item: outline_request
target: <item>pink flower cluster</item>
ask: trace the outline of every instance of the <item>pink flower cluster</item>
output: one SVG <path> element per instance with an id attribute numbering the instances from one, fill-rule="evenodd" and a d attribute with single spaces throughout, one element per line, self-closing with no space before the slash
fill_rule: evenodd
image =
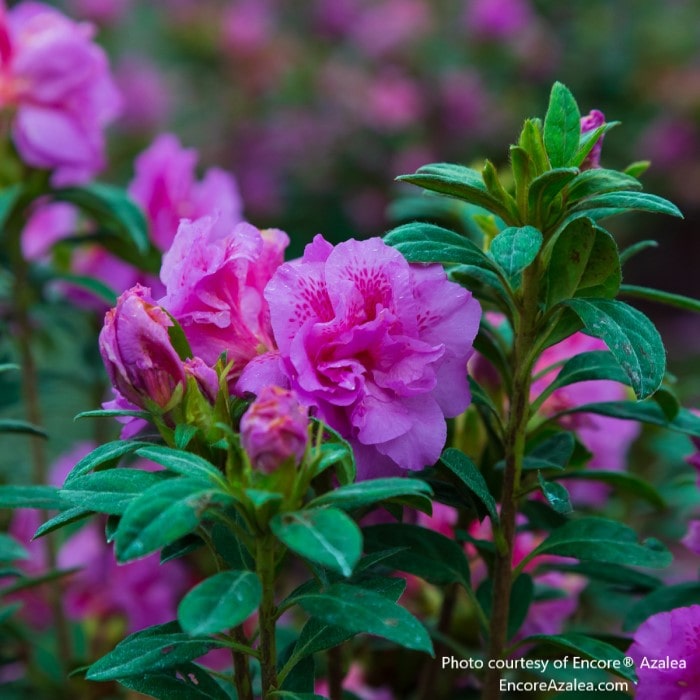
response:
<path id="1" fill-rule="evenodd" d="M 13 109 L 12 136 L 20 156 L 27 164 L 39 168 L 55 170 L 54 181 L 60 184 L 82 182 L 104 167 L 104 127 L 119 114 L 120 98 L 110 75 L 107 58 L 103 50 L 92 41 L 94 31 L 91 25 L 72 21 L 53 8 L 37 2 L 25 2 L 7 11 L 3 2 L 0 6 L 0 109 Z"/>
<path id="2" fill-rule="evenodd" d="M 441 266 L 410 266 L 402 255 L 376 238 L 359 242 L 352 240 L 333 246 L 319 235 L 307 247 L 301 260 L 280 266 L 265 289 L 278 351 L 254 360 L 245 369 L 236 389 L 257 393 L 268 384 L 288 385 L 324 420 L 352 443 L 362 479 L 395 472 L 398 468 L 418 470 L 437 461 L 446 439 L 445 417 L 458 416 L 471 401 L 465 369 L 480 320 L 480 306 L 470 293 L 448 280 Z"/>

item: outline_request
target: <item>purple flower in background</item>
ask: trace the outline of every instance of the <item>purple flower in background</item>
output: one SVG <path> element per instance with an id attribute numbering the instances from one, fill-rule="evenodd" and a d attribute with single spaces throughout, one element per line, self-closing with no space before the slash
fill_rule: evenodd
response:
<path id="1" fill-rule="evenodd" d="M 700 683 L 700 604 L 659 613 L 648 618 L 636 631 L 633 643 L 626 653 L 634 659 L 639 680 L 635 696 L 636 700 L 696 700 Z M 649 659 L 671 659 L 684 668 L 653 668 L 640 666 L 645 657 Z"/>
<path id="2" fill-rule="evenodd" d="M 581 118 L 581 133 L 584 135 L 596 129 L 605 123 L 605 116 L 600 110 L 592 110 L 588 115 Z M 591 169 L 600 167 L 600 161 L 602 149 L 602 145 L 604 136 L 602 134 L 597 140 L 595 144 L 581 165 L 581 170 Z"/>
<path id="3" fill-rule="evenodd" d="M 363 669 L 358 663 L 352 663 L 343 681 L 343 689 L 350 692 L 360 700 L 394 700 L 395 696 L 392 690 L 386 686 L 377 687 L 371 686 L 367 683 Z M 315 693 L 325 696 L 329 695 L 329 687 L 328 683 L 324 678 L 316 682 L 314 689 Z"/>
<path id="4" fill-rule="evenodd" d="M 134 56 L 128 56 L 121 61 L 115 70 L 115 79 L 124 99 L 124 106 L 118 122 L 119 126 L 129 131 L 141 133 L 156 129 L 166 120 L 171 104 L 171 95 L 164 77 L 153 64 L 146 58 Z"/>
<path id="5" fill-rule="evenodd" d="M 86 18 L 90 20 L 98 23 L 107 25 L 116 23 L 123 17 L 129 8 L 130 0 L 70 0 L 70 6 L 71 12 L 77 16 Z"/>
<path id="6" fill-rule="evenodd" d="M 240 423 L 241 443 L 249 457 L 253 467 L 265 473 L 271 473 L 292 457 L 298 465 L 303 457 L 308 439 L 308 408 L 300 404 L 294 392 L 275 386 L 268 386 L 261 390 L 259 394 L 242 417 Z"/>
<path id="7" fill-rule="evenodd" d="M 410 266 L 403 256 L 377 238 L 339 243 L 335 248 L 318 234 L 305 250 L 303 259 L 280 266 L 265 290 L 280 358 L 276 366 L 303 402 L 316 407 L 317 415 L 351 441 L 355 450 L 360 478 L 420 469 L 437 461 L 446 438 L 445 418 L 459 415 L 471 402 L 466 371 L 481 313 L 479 304 L 466 290 L 448 281 L 441 265 Z M 236 389 L 258 393 L 269 381 L 276 358 L 269 355 L 248 365 Z"/>
<path id="8" fill-rule="evenodd" d="M 171 343 L 168 330 L 174 324 L 168 314 L 153 301 L 148 288 L 137 285 L 119 296 L 116 307 L 106 314 L 104 326 L 99 337 L 99 347 L 111 383 L 124 398 L 138 407 L 147 407 L 148 402 L 154 402 L 163 409 L 171 400 L 178 385 L 186 383 L 183 364 Z"/>
<path id="9" fill-rule="evenodd" d="M 0 109 L 14 109 L 11 128 L 13 139 L 21 158 L 33 167 L 56 170 L 54 180 L 59 184 L 84 182 L 104 167 L 104 129 L 119 113 L 120 99 L 109 72 L 107 57 L 103 50 L 92 41 L 94 32 L 91 25 L 72 21 L 56 10 L 40 3 L 24 2 L 9 10 L 0 12 Z"/>
<path id="10" fill-rule="evenodd" d="M 499 40 L 506 40 L 514 37 L 524 30 L 533 18 L 533 12 L 531 6 L 527 0 L 470 0 L 467 5 L 464 20 L 467 27 L 472 33 L 480 38 Z"/>
<path id="11" fill-rule="evenodd" d="M 21 242 L 24 259 L 35 261 L 40 260 L 46 256 L 54 244 L 76 232 L 77 222 L 77 211 L 72 205 L 60 202 L 50 203 L 42 200 L 35 205 L 22 233 Z"/>
<path id="12" fill-rule="evenodd" d="M 160 302 L 181 324 L 194 353 L 210 365 L 214 365 L 221 353 L 226 352 L 229 361 L 234 361 L 232 376 L 237 376 L 246 364 L 260 353 L 275 348 L 267 304 L 263 296 L 265 286 L 283 260 L 284 251 L 290 241 L 284 232 L 276 230 L 261 231 L 247 223 L 238 223 L 224 238 L 219 235 L 220 227 L 214 218 L 205 217 L 196 221 L 182 220 L 171 249 L 164 256 L 161 277 L 167 292 Z"/>
<path id="13" fill-rule="evenodd" d="M 587 468 L 618 471 L 625 468 L 627 451 L 640 432 L 639 423 L 592 414 L 576 413 L 559 420 L 567 429 L 574 430 L 580 441 L 593 454 Z M 572 384 L 557 390 L 543 403 L 542 412 L 548 415 L 588 403 L 624 400 L 627 395 L 627 388 L 618 382 L 603 380 L 595 380 Z M 603 341 L 579 332 L 544 351 L 535 366 L 534 372 L 537 373 L 556 363 L 565 361 L 583 352 L 608 350 Z M 571 480 L 567 486 L 576 502 L 598 505 L 604 500 L 610 489 L 604 485 Z M 532 383 L 532 395 L 533 399 L 553 381 L 559 371 L 558 367 Z"/>
<path id="14" fill-rule="evenodd" d="M 128 189 L 130 195 L 144 208 L 150 223 L 152 240 L 158 248 L 164 251 L 170 248 L 181 219 L 196 219 L 207 214 L 218 214 L 218 219 L 211 225 L 215 228 L 214 237 L 224 237 L 242 218 L 242 207 L 235 180 L 231 175 L 217 168 L 210 168 L 200 182 L 195 181 L 195 168 L 198 158 L 195 149 L 184 149 L 174 135 L 162 134 L 135 160 L 135 175 Z"/>
<path id="15" fill-rule="evenodd" d="M 691 520 L 688 524 L 688 531 L 681 541 L 689 550 L 696 554 L 700 554 L 700 520 Z"/>

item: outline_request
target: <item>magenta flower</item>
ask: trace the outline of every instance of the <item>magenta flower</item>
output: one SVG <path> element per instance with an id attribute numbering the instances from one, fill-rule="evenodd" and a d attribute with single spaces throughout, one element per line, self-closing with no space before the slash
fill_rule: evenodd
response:
<path id="1" fill-rule="evenodd" d="M 240 223 L 224 237 L 220 237 L 216 220 L 207 217 L 194 221 L 182 220 L 171 249 L 164 255 L 161 278 L 166 288 L 166 294 L 160 303 L 169 310 L 182 326 L 194 353 L 213 366 L 223 351 L 234 364 L 231 376 L 237 376 L 246 364 L 260 353 L 275 348 L 267 305 L 263 296 L 264 287 L 282 261 L 289 239 L 282 231 L 274 230 L 261 231 L 247 223 Z"/>
<path id="2" fill-rule="evenodd" d="M 586 116 L 581 118 L 581 133 L 585 134 L 593 131 L 605 123 L 605 116 L 600 110 L 593 110 Z M 602 149 L 602 145 L 604 136 L 600 136 L 584 161 L 581 166 L 581 170 L 591 169 L 600 167 L 600 160 Z"/>
<path id="3" fill-rule="evenodd" d="M 696 700 L 700 684 L 700 604 L 659 613 L 648 618 L 636 631 L 633 643 L 626 653 L 634 659 L 639 681 L 637 687 L 635 696 L 636 700 Z M 662 663 L 652 663 L 651 660 L 658 660 Z"/>
<path id="4" fill-rule="evenodd" d="M 20 156 L 27 164 L 39 168 L 56 170 L 54 180 L 59 184 L 74 183 L 86 180 L 104 167 L 104 129 L 119 113 L 120 99 L 109 72 L 108 62 L 104 51 L 92 41 L 94 31 L 91 25 L 72 21 L 56 10 L 38 2 L 24 2 L 9 10 L 0 12 L 0 108 L 13 110 L 12 136 Z"/>
<path id="5" fill-rule="evenodd" d="M 28 260 L 38 261 L 47 256 L 52 246 L 59 241 L 75 233 L 78 219 L 77 211 L 72 205 L 60 202 L 49 203 L 44 200 L 40 200 L 36 203 L 22 232 L 21 241 L 23 255 Z"/>
<path id="6" fill-rule="evenodd" d="M 135 161 L 135 176 L 128 189 L 131 196 L 144 208 L 150 223 L 152 240 L 163 252 L 171 246 L 181 219 L 197 219 L 202 216 L 215 214 L 219 217 L 212 225 L 215 230 L 213 237 L 225 237 L 242 218 L 241 203 L 236 183 L 232 176 L 217 168 L 209 169 L 200 183 L 194 179 L 198 153 L 193 149 L 184 149 L 174 135 L 162 134 Z"/>
<path id="7" fill-rule="evenodd" d="M 240 425 L 242 446 L 248 455 L 253 467 L 265 473 L 271 473 L 292 457 L 297 464 L 302 460 L 308 440 L 308 408 L 301 405 L 293 392 L 276 386 L 268 386 L 263 389 L 242 417 Z"/>
<path id="8" fill-rule="evenodd" d="M 169 404 L 178 385 L 185 383 L 185 371 L 182 362 L 169 339 L 168 328 L 174 325 L 168 314 L 153 301 L 148 288 L 137 285 L 119 296 L 116 307 L 106 314 L 105 323 L 99 337 L 99 347 L 109 377 L 116 390 L 127 400 L 137 406 L 144 408 L 152 401 L 163 409 Z"/>
<path id="9" fill-rule="evenodd" d="M 446 438 L 445 418 L 461 414 L 470 402 L 466 365 L 479 324 L 480 306 L 468 291 L 448 281 L 441 266 L 410 266 L 400 253 L 376 238 L 362 241 L 349 240 L 334 247 L 318 234 L 300 260 L 280 266 L 265 290 L 280 358 L 275 369 L 309 406 L 315 406 L 317 415 L 352 442 L 358 463 L 358 473 L 361 478 L 396 472 L 398 468 L 417 470 L 437 461 Z M 258 392 L 274 377 L 275 355 L 250 363 L 239 382 L 236 390 Z"/>
<path id="10" fill-rule="evenodd" d="M 696 554 L 700 554 L 700 520 L 695 519 L 689 521 L 686 535 L 682 538 L 681 542 L 691 551 Z"/>
<path id="11" fill-rule="evenodd" d="M 466 7 L 464 19 L 464 23 L 471 33 L 479 38 L 483 38 L 495 40 L 504 40 L 511 39 L 522 33 L 533 20 L 533 10 L 528 0 L 470 0 Z"/>

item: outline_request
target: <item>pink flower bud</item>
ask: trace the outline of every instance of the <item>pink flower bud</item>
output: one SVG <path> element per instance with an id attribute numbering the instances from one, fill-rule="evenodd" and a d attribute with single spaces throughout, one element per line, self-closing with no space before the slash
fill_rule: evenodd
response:
<path id="1" fill-rule="evenodd" d="M 137 285 L 122 294 L 117 301 L 117 306 L 106 314 L 105 323 L 99 338 L 100 351 L 111 382 L 121 395 L 136 406 L 145 407 L 147 399 L 164 408 L 169 403 L 177 386 L 185 383 L 185 371 L 182 363 L 170 340 L 168 329 L 173 323 L 168 314 L 151 299 L 150 289 Z"/>
<path id="2" fill-rule="evenodd" d="M 593 131 L 605 123 L 605 116 L 600 110 L 593 110 L 586 116 L 581 118 L 581 129 L 582 135 Z M 602 148 L 602 144 L 604 136 L 600 136 L 584 161 L 581 166 L 581 170 L 591 169 L 600 167 L 600 159 Z"/>
<path id="3" fill-rule="evenodd" d="M 241 438 L 243 447 L 248 454 L 254 467 L 265 473 L 270 473 L 292 456 L 299 463 L 304 455 L 308 437 L 308 408 L 300 404 L 293 392 L 276 386 L 268 386 L 261 390 L 257 398 L 251 405 L 241 419 Z"/>

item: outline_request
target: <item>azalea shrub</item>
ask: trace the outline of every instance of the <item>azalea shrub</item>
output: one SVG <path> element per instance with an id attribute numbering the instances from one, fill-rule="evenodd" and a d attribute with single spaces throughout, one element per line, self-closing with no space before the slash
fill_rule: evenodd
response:
<path id="1" fill-rule="evenodd" d="M 236 179 L 218 167 L 196 174 L 197 153 L 172 134 L 161 134 L 139 154 L 125 188 L 93 179 L 105 165 L 104 130 L 121 103 L 106 56 L 95 42 L 93 28 L 42 4 L 27 1 L 0 13 L 0 104 L 5 122 L 0 200 L 3 329 L 12 354 L 0 367 L 0 380 L 22 393 L 23 415 L 0 418 L 3 440 L 27 440 L 27 476 L 0 487 L 7 528 L 0 536 L 0 680 L 9 697 L 135 697 L 261 700 L 567 697 L 580 690 L 624 698 L 693 698 L 696 688 L 700 589 L 692 568 L 700 548 L 696 470 L 700 467 L 700 412 L 682 407 L 661 336 L 636 299 L 698 313 L 698 300 L 622 281 L 626 263 L 657 244 L 648 240 L 621 247 L 608 221 L 633 212 L 683 218 L 675 203 L 643 190 L 644 160 L 618 170 L 607 166 L 606 148 L 618 125 L 596 108 L 583 115 L 570 89 L 555 81 L 540 117 L 526 119 L 502 162 L 424 164 L 397 179 L 406 185 L 391 208 L 394 226 L 373 236 L 338 241 L 332 230 L 315 235 L 298 258 L 287 255 L 295 234 L 248 222 Z M 56 340 L 65 309 L 87 339 L 80 373 L 70 374 L 71 389 L 88 391 L 77 422 L 93 431 L 58 458 L 46 449 L 44 373 L 36 361 L 43 345 Z M 680 447 L 672 489 L 642 463 Z M 474 3 L 472 20 L 490 26 L 486 4 Z M 668 518 L 670 502 L 685 497 L 683 517 Z M 121 8 L 94 3 L 91 13 Z"/>

